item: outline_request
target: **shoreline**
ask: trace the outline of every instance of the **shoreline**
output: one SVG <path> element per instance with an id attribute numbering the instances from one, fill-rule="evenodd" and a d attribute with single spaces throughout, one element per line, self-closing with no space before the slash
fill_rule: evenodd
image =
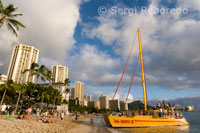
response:
<path id="1" fill-rule="evenodd" d="M 77 127 L 76 128 L 72 128 L 72 129 L 68 131 L 71 133 L 88 133 L 92 132 L 92 128 L 90 122 L 90 118 L 83 118 L 80 120 L 74 120 L 73 122 L 77 123 Z"/>

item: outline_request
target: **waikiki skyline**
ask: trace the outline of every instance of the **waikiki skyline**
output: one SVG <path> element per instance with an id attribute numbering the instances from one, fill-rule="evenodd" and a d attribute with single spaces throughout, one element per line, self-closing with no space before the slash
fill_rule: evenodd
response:
<path id="1" fill-rule="evenodd" d="M 27 27 L 24 29 L 20 29 L 18 39 L 7 30 L 5 24 L 0 31 L 0 61 L 4 61 L 4 66 L 0 68 L 2 73 L 6 74 L 11 57 L 13 46 L 21 43 L 27 45 L 34 46 L 40 50 L 39 60 L 39 64 L 45 64 L 49 69 L 53 65 L 63 65 L 69 67 L 69 78 L 73 83 L 77 80 L 85 82 L 85 94 L 93 95 L 94 99 L 97 99 L 99 95 L 103 94 L 111 97 L 116 89 L 118 83 L 137 29 L 139 26 L 141 29 L 142 42 L 144 57 L 145 71 L 147 83 L 147 95 L 149 100 L 166 99 L 174 100 L 185 99 L 190 104 L 195 104 L 200 98 L 200 53 L 199 37 L 200 31 L 200 2 L 196 0 L 189 1 L 185 0 L 166 1 L 162 0 L 128 0 L 124 1 L 120 0 L 82 0 L 78 0 L 42 1 L 36 0 L 32 1 L 20 0 L 13 1 L 9 0 L 1 0 L 6 4 L 12 3 L 18 8 L 18 12 L 24 15 L 18 19 Z M 138 54 L 138 42 L 136 41 L 131 59 L 121 86 L 118 93 L 118 97 L 125 99 L 125 96 L 128 91 L 129 85 Z M 140 66 L 137 67 L 135 80 L 132 87 L 130 101 L 133 99 L 142 99 L 142 90 Z M 143 14 L 141 11 L 145 6 L 148 9 L 158 8 L 159 9 L 177 9 L 181 8 L 182 13 L 163 13 L 153 14 L 148 12 Z M 112 9 L 117 12 L 108 12 Z M 193 101 L 190 103 L 188 101 Z"/>

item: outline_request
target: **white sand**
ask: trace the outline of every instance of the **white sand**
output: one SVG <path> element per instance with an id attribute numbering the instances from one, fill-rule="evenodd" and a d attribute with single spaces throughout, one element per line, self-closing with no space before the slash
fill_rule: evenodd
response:
<path id="1" fill-rule="evenodd" d="M 89 119 L 87 118 L 81 118 L 81 119 L 77 121 L 70 117 L 65 117 L 65 119 L 64 120 L 54 119 L 48 119 L 53 121 L 53 124 L 43 123 L 39 122 L 35 119 L 34 118 L 30 120 L 5 120 L 5 116 L 4 116 L 0 118 L 0 133 L 78 133 L 87 133 L 91 131 L 91 129 L 89 123 Z"/>

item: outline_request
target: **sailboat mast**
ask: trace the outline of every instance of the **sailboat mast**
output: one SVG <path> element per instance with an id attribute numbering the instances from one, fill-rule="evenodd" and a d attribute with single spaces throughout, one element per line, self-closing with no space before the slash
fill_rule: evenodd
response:
<path id="1" fill-rule="evenodd" d="M 147 109 L 147 105 L 146 92 L 146 88 L 145 79 L 144 72 L 143 61 L 142 48 L 141 43 L 140 32 L 140 28 L 138 28 L 138 39 L 139 45 L 140 59 L 141 65 L 142 79 L 143 90 L 144 104 L 144 110 L 146 113 Z"/>

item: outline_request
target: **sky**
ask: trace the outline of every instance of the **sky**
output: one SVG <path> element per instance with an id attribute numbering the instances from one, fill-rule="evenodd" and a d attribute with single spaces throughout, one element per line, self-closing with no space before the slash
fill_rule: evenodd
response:
<path id="1" fill-rule="evenodd" d="M 73 87 L 75 81 L 79 80 L 85 83 L 85 88 L 84 93 L 93 96 L 93 99 L 98 99 L 98 96 L 102 94 L 112 97 L 116 89 L 122 73 L 132 44 L 134 43 L 133 49 L 129 63 L 121 85 L 116 97 L 124 101 L 127 94 L 132 75 L 138 58 L 138 39 L 134 40 L 136 34 L 137 28 L 140 28 L 143 52 L 145 73 L 147 89 L 147 97 L 149 101 L 163 100 L 163 99 L 180 102 L 182 98 L 188 101 L 180 104 L 187 105 L 192 104 L 199 108 L 198 101 L 200 97 L 200 36 L 200 0 L 104 0 L 46 0 L 1 0 L 5 5 L 12 3 L 18 8 L 17 12 L 24 15 L 18 18 L 26 27 L 25 29 L 20 29 L 18 33 L 20 37 L 15 37 L 7 28 L 5 24 L 0 30 L 0 60 L 5 63 L 0 69 L 0 73 L 6 74 L 14 45 L 22 43 L 23 44 L 34 46 L 40 50 L 39 57 L 39 65 L 44 64 L 50 69 L 52 65 L 64 65 L 69 67 L 69 78 L 71 82 L 71 87 Z M 129 97 L 129 102 L 140 99 L 143 100 L 142 91 L 140 62 L 139 61 Z"/>

